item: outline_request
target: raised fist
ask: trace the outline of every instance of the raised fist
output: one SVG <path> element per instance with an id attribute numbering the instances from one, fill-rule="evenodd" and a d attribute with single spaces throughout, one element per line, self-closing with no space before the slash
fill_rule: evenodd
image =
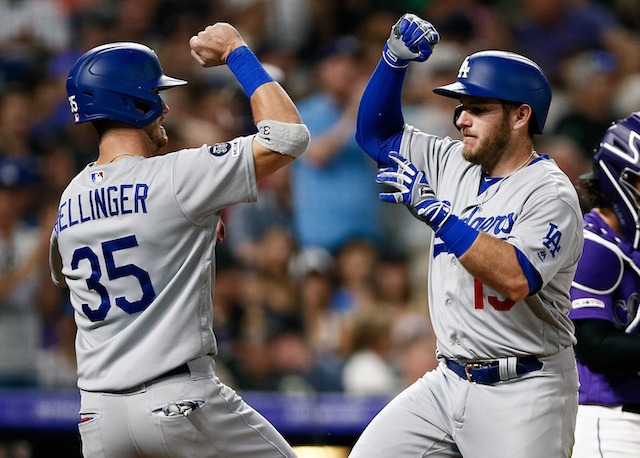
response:
<path id="1" fill-rule="evenodd" d="M 190 39 L 191 55 L 204 67 L 211 67 L 221 65 L 226 63 L 227 56 L 235 49 L 246 44 L 236 29 L 232 25 L 222 22 L 218 22 L 208 26 Z"/>
<path id="2" fill-rule="evenodd" d="M 390 36 L 387 41 L 383 55 L 388 64 L 395 67 L 404 67 L 408 65 L 408 61 L 417 61 L 422 62 L 427 60 L 431 54 L 434 47 L 440 40 L 440 35 L 433 25 L 429 22 L 411 13 L 406 13 L 396 22 L 392 28 Z"/>

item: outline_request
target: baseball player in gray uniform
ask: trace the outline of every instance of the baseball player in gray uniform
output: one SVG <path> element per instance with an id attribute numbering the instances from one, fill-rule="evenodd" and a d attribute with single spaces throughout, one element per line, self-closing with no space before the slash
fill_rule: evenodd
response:
<path id="1" fill-rule="evenodd" d="M 513 458 L 570 457 L 577 407 L 578 378 L 573 353 L 574 329 L 568 315 L 570 309 L 569 290 L 583 244 L 581 212 L 574 187 L 553 161 L 533 149 L 533 135 L 543 131 L 551 97 L 549 82 L 537 64 L 522 56 L 504 51 L 483 51 L 472 54 L 462 61 L 455 83 L 434 89 L 435 93 L 460 100 L 453 119 L 464 140 L 432 136 L 404 123 L 401 108 L 402 83 L 410 61 L 426 61 L 440 37 L 432 24 L 412 14 L 405 14 L 393 27 L 381 59 L 364 92 L 358 114 L 357 138 L 362 147 L 381 166 L 377 180 L 389 187 L 381 193 L 382 200 L 403 203 L 433 230 L 429 284 L 430 317 L 436 334 L 439 365 L 393 399 L 370 423 L 352 449 L 350 457 L 422 457 L 429 456 L 479 458 L 494 457 Z"/>
<path id="2" fill-rule="evenodd" d="M 305 152 L 310 137 L 292 101 L 280 85 L 272 80 L 232 25 L 217 22 L 190 39 L 191 54 L 204 67 L 227 64 L 249 97 L 258 133 L 226 142 L 162 155 L 155 154 L 168 140 L 161 123 L 169 110 L 158 92 L 187 83 L 164 75 L 155 52 L 137 43 L 111 43 L 89 50 L 71 68 L 67 82 L 69 102 L 76 123 L 92 121 L 99 135 L 99 158 L 79 173 L 63 192 L 51 241 L 50 261 L 54 283 L 69 288 L 77 326 L 76 346 L 81 406 L 79 427 L 84 457 L 295 457 L 293 449 L 271 424 L 216 377 L 214 358 L 217 351 L 212 324 L 212 301 L 214 253 L 221 210 L 232 204 L 256 200 L 258 182 Z"/>

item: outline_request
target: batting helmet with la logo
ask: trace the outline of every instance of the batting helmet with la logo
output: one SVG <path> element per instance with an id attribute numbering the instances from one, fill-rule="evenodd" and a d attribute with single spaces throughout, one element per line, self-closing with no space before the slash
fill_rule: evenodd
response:
<path id="1" fill-rule="evenodd" d="M 433 90 L 438 95 L 459 99 L 461 95 L 465 95 L 498 99 L 505 101 L 522 103 L 531 106 L 534 116 L 534 133 L 541 134 L 545 124 L 551 100 L 551 89 L 548 81 L 544 73 L 536 63 L 525 57 L 511 52 L 490 50 L 478 52 L 466 57 L 460 67 L 457 77 L 457 81 L 446 86 L 438 87 Z"/>

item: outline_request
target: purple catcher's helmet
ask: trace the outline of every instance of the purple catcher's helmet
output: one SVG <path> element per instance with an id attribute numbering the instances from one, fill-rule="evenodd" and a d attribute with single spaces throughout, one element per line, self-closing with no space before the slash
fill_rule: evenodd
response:
<path id="1" fill-rule="evenodd" d="M 541 134 L 544 128 L 552 96 L 549 82 L 540 67 L 530 59 L 511 52 L 490 50 L 474 53 L 467 57 L 460 66 L 456 82 L 433 89 L 434 93 L 447 97 L 459 99 L 461 95 L 465 95 L 498 99 L 504 101 L 523 103 L 532 107 L 534 133 Z"/>
<path id="2" fill-rule="evenodd" d="M 640 198 L 640 191 L 636 188 L 636 184 L 640 183 L 640 112 L 635 112 L 629 116 L 612 124 L 606 132 L 594 157 L 594 168 L 595 176 L 599 179 L 601 188 L 605 195 L 610 201 L 621 226 L 624 237 L 637 249 L 640 244 L 640 224 L 639 220 Z"/>
<path id="3" fill-rule="evenodd" d="M 108 119 L 123 122 L 139 128 L 146 127 L 163 114 L 163 103 L 158 92 L 172 87 L 186 84 L 186 81 L 164 75 L 158 58 L 154 51 L 142 44 L 130 42 L 119 42 L 98 46 L 88 51 L 78 59 L 70 71 L 67 80 L 67 91 L 71 110 L 76 124 L 99 119 Z"/>

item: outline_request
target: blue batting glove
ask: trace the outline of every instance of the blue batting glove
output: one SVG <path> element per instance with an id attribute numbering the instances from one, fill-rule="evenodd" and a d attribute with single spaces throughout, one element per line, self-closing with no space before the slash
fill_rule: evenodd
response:
<path id="1" fill-rule="evenodd" d="M 402 68 L 407 66 L 410 61 L 417 61 L 422 62 L 427 60 L 431 54 L 434 47 L 440 40 L 440 35 L 432 24 L 411 13 L 405 13 L 393 27 L 389 38 L 386 43 L 383 54 L 385 61 L 391 66 L 397 68 Z"/>

